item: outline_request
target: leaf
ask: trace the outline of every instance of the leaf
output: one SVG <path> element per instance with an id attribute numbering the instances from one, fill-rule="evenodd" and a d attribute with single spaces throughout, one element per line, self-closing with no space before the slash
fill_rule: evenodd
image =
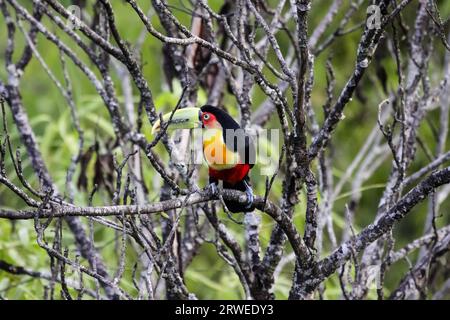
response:
<path id="1" fill-rule="evenodd" d="M 376 66 L 376 74 L 378 79 L 382 85 L 384 93 L 387 94 L 388 92 L 387 85 L 388 75 L 384 67 L 379 63 L 377 63 Z"/>
<path id="2" fill-rule="evenodd" d="M 5 289 L 9 286 L 10 282 L 10 279 L 6 277 L 2 277 L 2 279 L 0 279 L 0 290 L 4 290 Z"/>
<path id="3" fill-rule="evenodd" d="M 88 186 L 87 170 L 90 160 L 91 160 L 95 150 L 95 145 L 93 145 L 83 154 L 82 154 L 80 160 L 79 158 L 80 168 L 80 173 L 77 182 L 77 188 L 80 189 L 87 190 Z"/>
<path id="4" fill-rule="evenodd" d="M 208 49 L 201 46 L 196 43 L 189 45 L 186 49 L 186 58 L 188 67 L 193 68 L 198 75 L 203 68 L 207 65 L 211 57 L 211 51 Z M 201 16 L 200 8 L 195 15 L 194 13 L 192 21 L 191 29 L 191 33 L 196 36 L 205 40 L 211 40 L 212 36 L 210 32 L 207 27 L 205 20 Z"/>
<path id="5" fill-rule="evenodd" d="M 210 288 L 214 290 L 221 291 L 223 290 L 222 286 L 211 280 L 205 276 L 201 273 L 195 271 L 191 269 L 187 271 L 185 276 L 201 283 Z"/>
<path id="6" fill-rule="evenodd" d="M 167 83 L 171 92 L 173 91 L 173 87 L 172 85 L 173 79 L 177 77 L 178 76 L 178 72 L 175 68 L 175 62 L 173 59 L 172 54 L 171 45 L 167 43 L 164 43 L 162 47 L 163 65 L 163 70 L 166 80 Z"/>
<path id="7" fill-rule="evenodd" d="M 28 229 L 24 227 L 19 227 L 18 230 L 18 237 L 21 243 L 25 246 L 27 246 L 28 245 L 30 241 Z"/>
<path id="8" fill-rule="evenodd" d="M 364 186 L 354 191 L 357 192 L 361 192 L 373 189 L 380 189 L 385 188 L 386 184 L 372 184 L 374 185 Z M 337 196 L 335 200 L 339 200 L 350 196 L 353 194 L 353 190 L 349 192 L 343 193 Z"/>
<path id="9" fill-rule="evenodd" d="M 106 190 L 112 199 L 114 192 L 114 159 L 112 153 L 108 153 L 106 154 L 97 154 L 97 158 L 95 163 L 94 176 L 94 182 L 99 188 L 103 186 Z"/>
<path id="10" fill-rule="evenodd" d="M 170 220 L 170 218 L 168 214 L 166 212 L 162 211 L 161 213 L 160 211 L 160 215 L 166 219 Z"/>

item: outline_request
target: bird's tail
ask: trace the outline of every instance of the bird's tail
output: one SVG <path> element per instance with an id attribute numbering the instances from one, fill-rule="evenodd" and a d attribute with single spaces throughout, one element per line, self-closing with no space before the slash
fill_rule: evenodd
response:
<path id="1" fill-rule="evenodd" d="M 228 200 L 223 199 L 226 205 L 228 210 L 233 213 L 246 212 L 251 212 L 253 208 L 249 208 L 247 204 L 243 204 L 236 201 Z M 244 192 L 246 192 L 247 188 L 245 179 L 235 184 L 231 184 L 224 181 L 223 184 L 223 188 L 226 189 L 232 189 Z"/>

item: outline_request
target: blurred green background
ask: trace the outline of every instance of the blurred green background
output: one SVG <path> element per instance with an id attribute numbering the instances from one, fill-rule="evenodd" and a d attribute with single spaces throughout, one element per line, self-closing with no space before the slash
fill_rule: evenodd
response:
<path id="1" fill-rule="evenodd" d="M 78 153 L 78 137 L 70 116 L 70 111 L 64 99 L 45 73 L 37 60 L 33 59 L 27 68 L 20 85 L 23 102 L 38 140 L 40 149 L 56 185 L 64 191 L 67 171 L 71 158 Z M 360 88 L 367 101 L 355 98 L 346 107 L 345 118 L 338 127 L 333 138 L 333 175 L 339 179 L 363 144 L 376 122 L 378 104 L 387 97 L 375 75 L 375 66 L 371 64 Z M 239 299 L 245 296 L 235 272 L 217 255 L 214 245 L 205 243 L 185 274 L 188 289 L 202 299 Z M 68 60 L 69 71 L 73 84 L 73 93 L 85 138 L 85 149 L 92 145 L 96 135 L 103 144 L 114 137 L 107 109 L 91 84 L 81 72 Z M 37 245 L 33 221 L 19 221 L 15 222 L 0 220 L 0 259 L 35 270 L 48 271 L 49 258 L 46 252 Z M 353 70 L 357 46 L 362 30 L 358 30 L 339 39 L 317 58 L 315 65 L 315 84 L 311 102 L 322 122 L 322 107 L 326 98 L 326 60 L 331 54 L 336 76 L 335 97 L 339 94 Z M 144 73 L 152 91 L 158 112 L 166 112 L 175 106 L 181 92 L 179 83 L 175 83 L 173 92 L 169 91 L 162 69 L 162 53 L 160 41 L 148 35 L 142 47 L 141 54 Z M 378 203 L 391 168 L 391 159 L 388 159 L 363 186 L 362 199 L 356 213 L 355 227 L 357 231 L 373 221 Z M 10 299 L 41 299 L 48 281 L 13 275 L 0 271 L 0 295 Z M 415 208 L 413 213 L 395 227 L 396 249 L 420 236 L 423 231 L 427 203 L 423 203 Z M 132 44 L 136 42 L 143 29 L 135 14 L 124 1 L 113 1 L 117 21 L 122 37 Z M 96 226 L 95 242 L 112 274 L 116 272 L 117 260 L 116 232 L 101 226 Z M 37 48 L 57 76 L 62 80 L 62 74 L 59 50 L 39 34 Z M 420 138 L 434 151 L 435 143 L 429 123 L 437 127 L 439 123 L 439 109 L 428 114 L 420 129 Z M 150 193 L 150 201 L 158 201 L 161 179 L 144 159 L 144 177 Z M 430 80 L 441 78 L 444 50 L 438 38 L 434 38 L 434 51 L 431 59 Z M 293 266 L 288 264 L 275 283 L 276 298 L 286 299 L 289 293 Z M 343 228 L 345 205 L 349 199 L 347 184 L 334 207 L 334 226 L 339 236 Z M 386 277 L 386 294 L 396 286 L 408 268 L 406 261 L 400 261 L 391 268 Z M 377 61 L 386 69 L 388 91 L 397 90 L 396 62 L 388 55 Z M 126 273 L 121 283 L 122 287 L 132 294 L 137 294 L 131 282 L 132 267 L 137 259 L 137 253 L 128 245 Z M 312 31 L 327 12 L 330 0 L 313 1 L 309 22 Z M 4 187 L 0 185 L 0 208 L 25 209 L 25 204 Z M 6 44 L 6 30 L 4 18 L 0 14 L 0 79 L 6 82 L 7 76 L 4 64 L 4 55 Z M 337 276 L 332 276 L 326 283 L 325 299 L 340 298 L 340 289 Z M 273 222 L 264 216 L 259 237 L 264 248 L 269 240 Z M 45 17 L 44 24 L 54 31 L 90 65 L 85 55 Z M 244 242 L 243 226 L 234 224 L 222 213 L 221 217 L 240 242 Z M 33 186 L 37 187 L 37 181 L 22 146 L 23 165 L 27 179 Z M 295 222 L 299 230 L 303 230 L 304 212 L 304 193 L 296 209 Z M 413 26 L 418 1 L 413 1 L 403 14 L 406 24 Z M 408 173 L 412 173 L 429 161 L 422 149 L 418 148 L 418 154 Z M 450 223 L 449 202 L 445 201 L 441 209 L 442 216 L 438 218 L 438 227 Z M 9 131 L 15 148 L 21 146 L 16 130 L 7 107 Z M 256 194 L 264 195 L 265 178 L 254 174 L 252 180 Z M 64 245 L 70 249 L 71 258 L 75 257 L 75 246 L 70 232 L 64 225 Z M 111 202 L 106 190 L 99 190 L 94 199 L 94 206 Z M 448 19 L 450 12 L 450 1 L 437 1 L 443 20 Z M 224 102 L 232 115 L 237 115 L 236 99 L 228 93 Z M 256 110 L 266 97 L 255 86 L 252 109 Z M 271 193 L 272 201 L 280 201 L 282 176 L 275 183 Z M 364 22 L 366 1 L 364 7 L 358 10 L 348 27 Z M 17 29 L 17 43 L 14 57 L 16 61 L 21 54 L 24 43 L 22 33 Z M 75 204 L 87 205 L 88 193 L 76 189 Z M 190 15 L 179 10 L 173 10 L 177 17 L 186 25 L 190 25 Z M 281 32 L 278 37 L 284 52 L 288 43 L 287 37 Z M 121 93 L 120 79 L 112 72 L 119 97 Z M 206 168 L 202 167 L 200 186 L 206 185 Z M 216 11 L 220 10 L 221 1 L 208 1 Z M 344 1 L 344 6 L 339 12 L 339 18 L 345 14 L 350 1 Z M 279 127 L 275 115 L 266 128 Z M 151 19 L 157 29 L 164 32 L 156 16 Z M 16 176 L 9 161 L 7 172 L 11 178 Z M 206 100 L 205 92 L 199 92 L 199 105 Z M 329 240 L 325 234 L 325 253 L 329 252 Z M 88 170 L 89 181 L 92 181 L 93 170 L 92 165 Z M 31 1 L 20 1 L 25 6 L 31 10 Z M 167 159 L 167 153 L 161 147 L 158 153 Z M 47 240 L 51 240 L 54 233 L 47 229 Z M 147 10 L 147 1 L 139 1 L 143 9 Z M 147 123 L 143 130 L 150 139 Z M 67 7 L 72 1 L 59 1 Z M 78 165 L 74 181 L 78 178 L 80 170 Z M 322 39 L 338 24 L 334 23 Z M 169 1 L 172 5 L 179 6 L 179 1 Z M 376 294 L 373 289 L 368 297 L 374 298 Z M 273 8 L 277 1 L 268 1 Z M 87 283 L 93 288 L 93 282 L 87 279 Z M 270 61 L 275 62 L 274 56 L 270 56 Z M 119 159 L 123 156 L 116 150 Z"/>

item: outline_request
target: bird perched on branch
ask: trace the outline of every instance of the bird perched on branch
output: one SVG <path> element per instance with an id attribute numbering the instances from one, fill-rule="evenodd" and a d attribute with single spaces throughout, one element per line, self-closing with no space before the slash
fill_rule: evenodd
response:
<path id="1" fill-rule="evenodd" d="M 223 187 L 229 189 L 233 189 L 245 192 L 247 195 L 247 204 L 242 204 L 236 201 L 224 200 L 229 211 L 234 213 L 241 212 L 247 212 L 252 210 L 254 197 L 253 192 L 249 184 L 248 172 L 254 166 L 256 157 L 254 144 L 251 138 L 228 113 L 223 110 L 213 106 L 207 105 L 200 108 L 190 107 L 176 110 L 163 116 L 163 124 L 158 120 L 154 125 L 152 129 L 152 133 L 158 133 L 166 123 L 166 129 L 187 129 L 202 128 L 203 146 L 203 155 L 209 168 L 209 179 L 210 187 L 214 193 L 218 193 L 218 182 L 223 180 Z"/>

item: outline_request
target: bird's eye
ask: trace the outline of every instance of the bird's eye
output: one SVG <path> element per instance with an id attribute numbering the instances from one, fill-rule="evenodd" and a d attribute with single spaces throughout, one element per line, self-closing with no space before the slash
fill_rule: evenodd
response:
<path id="1" fill-rule="evenodd" d="M 207 114 L 207 113 L 203 115 L 203 119 L 207 121 L 207 119 L 208 121 L 210 117 L 209 114 Z"/>

